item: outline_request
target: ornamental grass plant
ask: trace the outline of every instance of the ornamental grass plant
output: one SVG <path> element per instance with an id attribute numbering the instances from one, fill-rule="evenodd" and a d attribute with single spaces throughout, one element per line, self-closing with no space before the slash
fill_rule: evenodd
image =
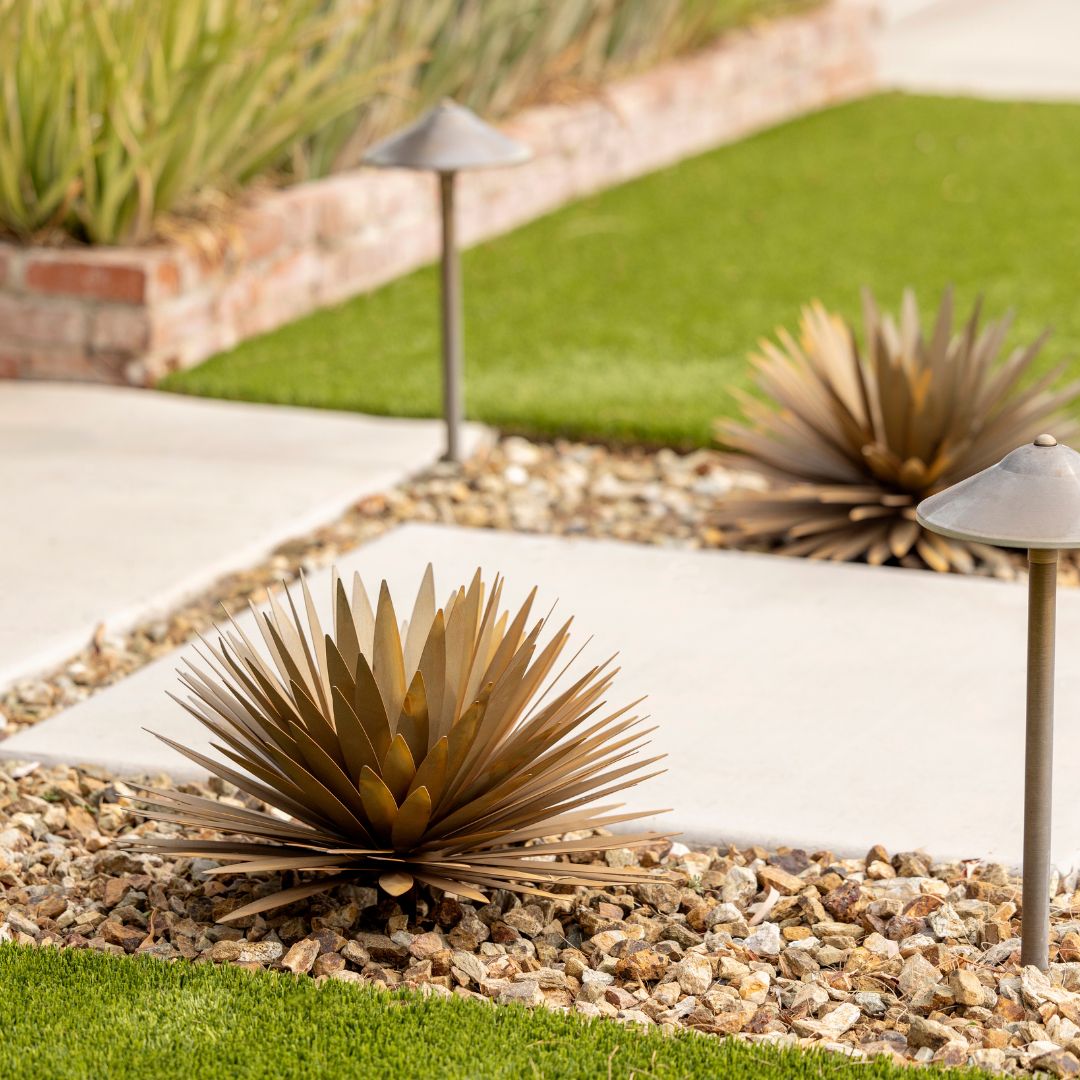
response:
<path id="1" fill-rule="evenodd" d="M 374 95 L 306 141 L 297 162 L 311 176 L 355 166 L 365 147 L 444 97 L 451 97 L 487 117 L 496 119 L 537 101 L 560 99 L 594 91 L 606 80 L 635 72 L 669 58 L 701 48 L 729 29 L 749 21 L 815 6 L 813 0 L 503 0 L 401 0 L 376 4 L 370 31 L 359 44 L 361 64 L 375 64 L 400 50 L 419 59 L 395 75 L 391 94 Z"/>
<path id="2" fill-rule="evenodd" d="M 60 231 L 94 243 L 137 241 L 151 237 L 158 214 L 180 208 L 207 189 L 233 190 L 269 171 L 281 168 L 296 145 L 384 86 L 391 68 L 407 59 L 404 54 L 357 67 L 351 57 L 370 26 L 369 5 L 337 0 L 285 0 L 277 5 L 254 0 L 160 0 L 152 4 L 113 0 L 0 0 L 0 79 L 3 131 L 0 141 L 0 223 L 22 239 Z"/>
<path id="3" fill-rule="evenodd" d="M 987 545 L 948 539 L 921 528 L 914 515 L 917 503 L 993 464 L 1011 450 L 1048 429 L 1067 442 L 1080 430 L 1067 411 L 1080 397 L 1080 381 L 1059 385 L 1066 363 L 1033 380 L 1026 377 L 1046 337 L 1015 347 L 1001 360 L 1012 316 L 981 322 L 979 302 L 960 327 L 954 327 L 952 292 L 946 292 L 932 328 L 923 329 L 914 292 L 907 290 L 898 320 L 880 310 L 871 293 L 865 292 L 862 343 L 851 326 L 816 302 L 804 309 L 798 338 L 781 329 L 776 342 L 764 341 L 754 363 L 759 397 L 742 394 L 744 419 L 719 423 L 716 433 L 741 468 L 750 463 L 772 483 L 767 492 L 742 491 L 726 499 L 717 516 L 731 541 L 816 559 L 927 567 L 935 570 L 969 572 L 981 565 L 1011 574 L 1007 553 Z"/>
<path id="4" fill-rule="evenodd" d="M 194 214 L 262 177 L 278 182 L 316 176 L 355 164 L 365 145 L 442 97 L 452 94 L 492 118 L 565 88 L 594 84 L 705 43 L 727 28 L 754 17 L 807 6 L 807 0 L 354 0 L 159 0 L 152 4 L 115 0 L 0 0 L 0 230 L 23 240 L 70 238 L 100 244 L 141 242 L 153 238 L 164 214 Z"/>
<path id="5" fill-rule="evenodd" d="M 657 834 L 561 837 L 568 833 L 589 833 L 657 812 L 623 813 L 603 800 L 656 774 L 645 771 L 662 757 L 637 758 L 648 733 L 632 704 L 612 710 L 604 701 L 616 674 L 608 660 L 561 684 L 568 667 L 549 680 L 569 638 L 569 622 L 548 633 L 548 618 L 530 622 L 535 590 L 514 614 L 501 608 L 502 578 L 488 592 L 479 574 L 438 608 L 429 566 L 407 622 L 401 625 L 384 582 L 374 609 L 358 576 L 349 593 L 340 579 L 333 584 L 333 627 L 325 635 L 305 583 L 302 619 L 288 591 L 255 616 L 267 653 L 262 653 L 235 622 L 181 678 L 191 695 L 180 703 L 214 735 L 214 747 L 238 769 L 164 738 L 174 749 L 267 806 L 267 810 L 228 805 L 178 791 L 145 790 L 142 805 L 146 815 L 232 838 L 191 834 L 179 839 L 147 838 L 143 850 L 220 859 L 220 874 L 301 873 L 307 880 L 232 911 L 227 919 L 243 918 L 329 889 L 344 880 L 370 881 L 396 897 L 419 883 L 482 902 L 491 888 L 548 896 L 555 887 L 651 881 L 650 871 L 572 861 L 579 854 L 656 839 Z"/>

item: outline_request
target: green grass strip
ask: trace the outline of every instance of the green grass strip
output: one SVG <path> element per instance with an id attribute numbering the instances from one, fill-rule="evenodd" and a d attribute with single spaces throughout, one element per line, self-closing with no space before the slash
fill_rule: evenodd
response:
<path id="1" fill-rule="evenodd" d="M 1080 238 L 1080 107 L 884 95 L 812 115 L 589 198 L 467 252 L 464 259 L 468 408 L 471 417 L 527 433 L 706 444 L 713 417 L 735 411 L 734 389 L 748 386 L 747 351 L 779 324 L 795 327 L 801 304 L 816 297 L 850 316 L 859 315 L 859 287 L 869 284 L 885 306 L 896 310 L 904 286 L 915 285 L 924 311 L 935 310 L 943 287 L 955 283 L 961 311 L 982 291 L 990 314 L 1015 306 L 1020 315 L 1014 340 L 1029 339 L 1050 322 L 1058 328 L 1042 364 L 1080 354 L 1080 307 L 1075 298 Z M 166 381 L 166 388 L 213 396 L 412 416 L 440 414 L 436 270 L 429 267 L 335 308 L 314 314 Z"/>
<path id="2" fill-rule="evenodd" d="M 110 1077 L 197 1080 L 334 1077 L 391 1078 L 583 1078 L 787 1078 L 833 1080 L 910 1080 L 910 1072 L 881 1062 L 852 1062 L 840 1056 L 772 1048 L 689 1034 L 671 1038 L 627 1028 L 617 1023 L 461 1000 L 428 999 L 405 992 L 386 993 L 352 985 L 222 967 L 114 957 L 85 951 L 25 948 L 0 945 L 0 1074 L 7 1080 L 103 1080 Z M 986 1074 L 965 1070 L 935 1075 L 978 1077 Z"/>

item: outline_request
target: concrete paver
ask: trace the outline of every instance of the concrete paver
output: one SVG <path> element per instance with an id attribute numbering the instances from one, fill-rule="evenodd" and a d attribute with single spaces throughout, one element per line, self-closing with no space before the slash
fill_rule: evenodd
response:
<path id="1" fill-rule="evenodd" d="M 84 645 L 100 622 L 113 631 L 170 607 L 227 572 L 250 565 L 282 541 L 332 519 L 355 500 L 390 486 L 435 461 L 445 443 L 441 421 L 373 418 L 343 413 L 196 399 L 126 388 L 8 381 L 0 389 L 0 545 L 5 564 L 4 588 L 0 592 L 0 685 L 59 662 Z M 474 446 L 484 430 L 470 425 L 467 438 Z"/>
<path id="2" fill-rule="evenodd" d="M 877 39 L 877 58 L 880 78 L 885 85 L 914 91 L 1018 99 L 1080 100 L 1080 5 L 1073 0 L 883 0 L 884 17 Z"/>

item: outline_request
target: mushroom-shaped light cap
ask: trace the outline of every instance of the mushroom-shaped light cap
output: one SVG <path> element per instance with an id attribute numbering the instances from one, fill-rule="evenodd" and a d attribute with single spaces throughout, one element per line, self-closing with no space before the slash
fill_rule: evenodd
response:
<path id="1" fill-rule="evenodd" d="M 1000 462 L 924 500 L 917 508 L 917 521 L 926 528 L 947 537 L 1005 547 L 1044 549 L 1080 548 L 1080 454 L 1045 434 L 1006 455 Z"/>
<path id="2" fill-rule="evenodd" d="M 467 109 L 446 98 L 408 127 L 373 146 L 364 156 L 362 163 L 375 166 L 428 170 L 446 173 L 470 169 L 515 165 L 529 160 L 533 154 L 527 146 L 509 138 Z"/>

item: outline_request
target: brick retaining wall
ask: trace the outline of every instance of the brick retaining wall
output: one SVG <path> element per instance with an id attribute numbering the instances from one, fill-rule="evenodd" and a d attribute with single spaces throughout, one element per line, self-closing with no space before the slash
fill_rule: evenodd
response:
<path id="1" fill-rule="evenodd" d="M 141 248 L 45 248 L 0 244 L 0 376 L 72 379 L 150 384 L 166 372 L 187 366 L 308 312 L 371 289 L 437 257 L 438 236 L 434 179 L 429 175 L 361 170 L 261 195 L 239 211 L 211 253 L 181 243 Z M 848 0 L 815 12 L 732 34 L 712 49 L 608 86 L 596 100 L 527 109 L 505 125 L 507 132 L 533 146 L 536 160 L 519 168 L 464 175 L 459 184 L 459 231 L 466 244 L 506 231 L 571 200 L 736 139 L 752 131 L 875 88 L 869 38 L 873 12 Z"/>

